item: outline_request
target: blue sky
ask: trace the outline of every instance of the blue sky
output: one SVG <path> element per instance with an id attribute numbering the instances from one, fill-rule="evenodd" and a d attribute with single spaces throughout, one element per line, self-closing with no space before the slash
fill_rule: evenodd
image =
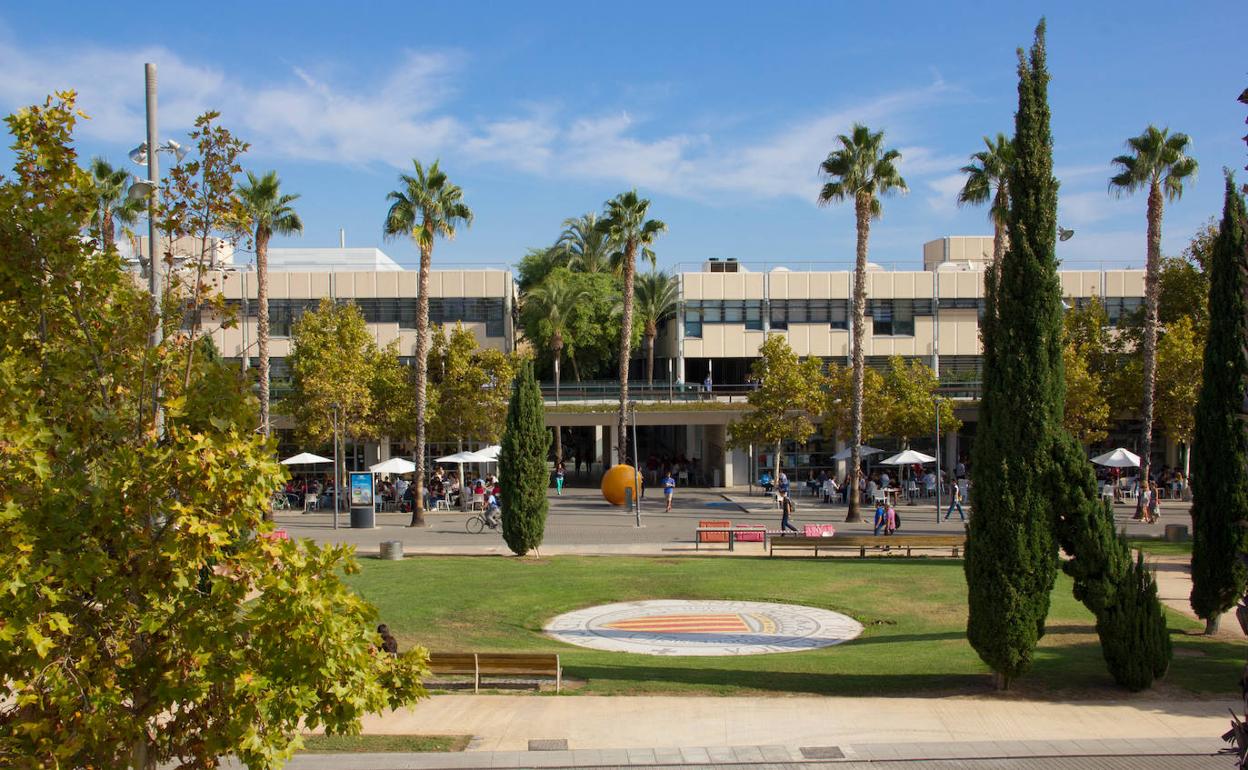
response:
<path id="1" fill-rule="evenodd" d="M 1164 3 L 929 3 L 731 2 L 603 3 L 253 3 L 169 4 L 153 26 L 138 22 L 152 6 L 124 2 L 0 4 L 0 110 L 11 111 L 57 88 L 76 88 L 89 120 L 79 133 L 83 157 L 100 154 L 119 164 L 143 136 L 143 61 L 160 67 L 161 135 L 181 140 L 196 113 L 218 108 L 224 123 L 253 144 L 246 166 L 278 170 L 288 191 L 297 193 L 306 231 L 297 246 L 336 246 L 341 226 L 350 246 L 379 246 L 404 263 L 416 259 L 411 243 L 382 241 L 385 196 L 412 158 L 440 159 L 476 214 L 475 225 L 435 250 L 435 266 L 511 263 L 529 248 L 553 242 L 564 218 L 599 209 L 605 199 L 636 185 L 671 231 L 656 244 L 661 266 L 689 268 L 709 256 L 790 265 L 852 261 L 855 234 L 849 205 L 819 209 L 817 165 L 856 119 L 885 132 L 889 144 L 900 149 L 910 195 L 888 200 L 871 236 L 872 261 L 912 269 L 920 264 L 921 242 L 945 235 L 989 233 L 985 211 L 954 206 L 962 166 L 986 133 L 1011 132 L 1016 97 L 1015 48 L 1028 45 L 1037 18 L 1047 15 L 1057 175 L 1062 182 L 1059 221 L 1078 235 L 1058 248 L 1067 264 L 1141 265 L 1144 251 L 1144 195 L 1119 200 L 1106 192 L 1111 158 L 1150 122 L 1191 134 L 1202 173 L 1181 200 L 1167 206 L 1163 247 L 1176 254 L 1199 225 L 1220 210 L 1221 168 L 1245 166 L 1244 110 L 1234 99 L 1248 83 L 1243 51 L 1248 5 L 1240 2 Z"/>

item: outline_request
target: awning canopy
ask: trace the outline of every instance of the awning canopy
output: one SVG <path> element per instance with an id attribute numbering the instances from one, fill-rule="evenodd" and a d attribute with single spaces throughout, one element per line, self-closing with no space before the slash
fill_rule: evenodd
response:
<path id="1" fill-rule="evenodd" d="M 334 460 L 310 453 L 304 452 L 280 461 L 283 465 L 296 465 L 326 463 L 332 463 Z"/>
<path id="2" fill-rule="evenodd" d="M 395 457 L 369 467 L 371 472 L 385 474 L 400 474 L 411 473 L 416 470 L 416 465 L 410 461 L 399 457 Z"/>
<path id="3" fill-rule="evenodd" d="M 1111 467 L 1139 467 L 1140 463 L 1140 457 L 1124 448 L 1118 448 L 1108 453 L 1092 458 L 1091 462 L 1104 466 Z"/>
<path id="4" fill-rule="evenodd" d="M 937 458 L 912 450 L 906 450 L 902 452 L 880 461 L 880 464 L 889 465 L 904 465 L 921 464 L 935 462 Z"/>

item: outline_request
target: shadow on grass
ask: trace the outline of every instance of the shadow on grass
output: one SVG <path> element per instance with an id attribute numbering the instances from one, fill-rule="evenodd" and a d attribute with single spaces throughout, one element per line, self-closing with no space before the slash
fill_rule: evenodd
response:
<path id="1" fill-rule="evenodd" d="M 617 683 L 626 686 L 633 683 L 656 682 L 677 686 L 746 688 L 765 692 L 855 696 L 937 697 L 942 695 L 992 692 L 991 678 L 985 674 L 829 674 L 771 671 L 746 671 L 708 666 L 685 668 L 657 665 L 602 666 L 569 664 L 564 666 L 565 675 L 598 683 Z"/>

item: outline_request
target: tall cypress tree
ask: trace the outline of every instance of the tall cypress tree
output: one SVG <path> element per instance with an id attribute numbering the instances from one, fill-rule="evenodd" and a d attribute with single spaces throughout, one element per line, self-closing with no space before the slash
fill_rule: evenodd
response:
<path id="1" fill-rule="evenodd" d="M 523 555 L 539 547 L 543 539 L 548 506 L 546 491 L 548 485 L 547 458 L 551 436 L 544 423 L 544 405 L 531 360 L 525 360 L 514 382 L 499 454 L 500 480 L 502 488 L 502 527 L 504 540 L 515 554 Z"/>
<path id="2" fill-rule="evenodd" d="M 1209 286 L 1209 326 L 1204 354 L 1203 381 L 1196 409 L 1194 445 L 1200 456 L 1192 472 L 1193 502 L 1192 606 L 1197 615 L 1206 620 L 1206 633 L 1216 632 L 1220 614 L 1232 607 L 1245 591 L 1245 569 L 1236 556 L 1245 549 L 1245 531 L 1240 525 L 1248 521 L 1248 437 L 1241 419 L 1248 368 L 1245 359 L 1248 331 L 1244 293 L 1248 285 L 1248 253 L 1245 246 L 1245 203 L 1236 190 L 1232 174 L 1227 173 L 1223 218 L 1213 250 Z"/>
<path id="3" fill-rule="evenodd" d="M 969 521 L 965 566 L 969 592 L 968 638 L 979 655 L 995 672 L 1002 687 L 1029 669 L 1037 642 L 1042 635 L 1057 568 L 1047 488 L 1040 472 L 1047 466 L 1052 439 L 1061 419 L 1061 373 L 1062 337 L 1061 296 L 1054 257 L 1057 181 L 1053 178 L 1043 21 L 1038 26 L 1029 59 L 1019 50 L 1018 106 L 1015 137 L 1016 162 L 1011 170 L 1009 226 L 1011 241 L 985 303 L 996 310 L 983 322 L 984 389 L 972 468 L 974 514 Z"/>

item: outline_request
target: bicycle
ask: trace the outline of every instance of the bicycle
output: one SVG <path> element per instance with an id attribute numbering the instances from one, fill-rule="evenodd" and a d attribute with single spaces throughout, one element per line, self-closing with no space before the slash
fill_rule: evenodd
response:
<path id="1" fill-rule="evenodd" d="M 487 527 L 493 530 L 497 530 L 501 525 L 501 515 L 494 517 L 487 517 L 485 512 L 475 514 L 467 519 L 465 526 L 468 533 L 473 534 L 480 534 Z"/>
<path id="2" fill-rule="evenodd" d="M 288 496 L 284 493 L 274 493 L 271 502 L 271 506 L 274 511 L 290 511 L 292 508 Z"/>

